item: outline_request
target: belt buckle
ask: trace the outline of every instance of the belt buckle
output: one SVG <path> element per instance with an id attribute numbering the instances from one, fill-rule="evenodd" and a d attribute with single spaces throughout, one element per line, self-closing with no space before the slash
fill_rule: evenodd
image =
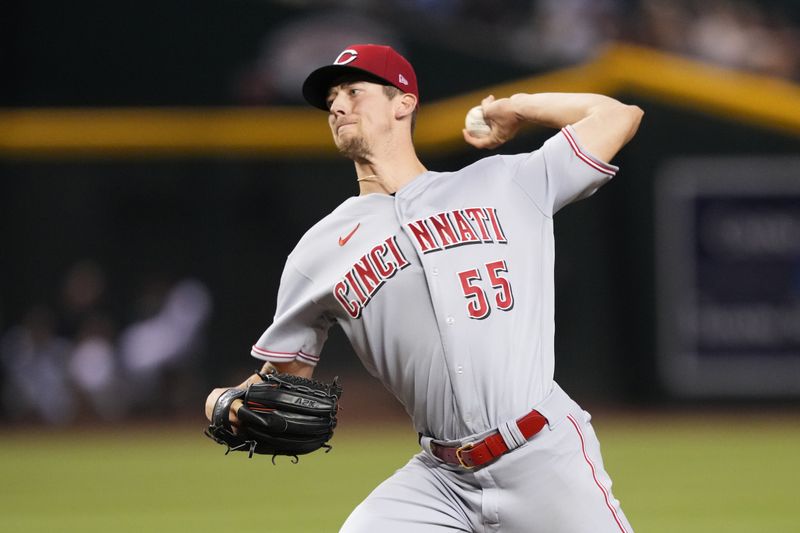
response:
<path id="1" fill-rule="evenodd" d="M 464 463 L 462 456 L 463 452 L 474 448 L 475 445 L 472 441 L 463 445 L 456 449 L 456 458 L 458 459 L 460 466 L 466 469 L 474 469 L 476 465 L 468 465 Z"/>

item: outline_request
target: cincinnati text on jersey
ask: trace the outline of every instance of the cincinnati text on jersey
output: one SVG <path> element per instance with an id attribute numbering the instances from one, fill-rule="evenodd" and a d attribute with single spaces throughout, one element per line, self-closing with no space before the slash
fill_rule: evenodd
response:
<path id="1" fill-rule="evenodd" d="M 495 208 L 467 208 L 440 213 L 405 224 L 407 232 L 421 253 L 425 254 L 464 245 L 493 243 L 506 244 L 507 240 L 501 226 L 499 217 Z M 392 236 L 374 247 L 360 258 L 334 286 L 333 294 L 343 309 L 354 319 L 360 318 L 363 310 L 382 286 L 398 272 L 410 264 L 396 243 L 396 236 Z"/>
<path id="2" fill-rule="evenodd" d="M 355 319 L 359 318 L 363 309 L 387 280 L 391 279 L 396 273 L 410 264 L 403 254 L 396 242 L 396 236 L 391 236 L 373 248 L 361 257 L 334 287 L 333 293 L 339 303 L 350 316 Z M 347 296 L 352 291 L 355 298 Z"/>
<path id="3" fill-rule="evenodd" d="M 415 243 L 421 253 L 425 254 L 463 245 L 486 243 L 498 243 L 503 244 L 507 242 L 495 208 L 486 207 L 484 208 L 468 208 L 439 213 L 428 217 L 411 222 L 406 224 Z"/>

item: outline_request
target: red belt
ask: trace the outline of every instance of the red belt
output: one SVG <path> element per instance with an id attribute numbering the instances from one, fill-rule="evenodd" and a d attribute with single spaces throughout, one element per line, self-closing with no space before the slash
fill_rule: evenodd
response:
<path id="1" fill-rule="evenodd" d="M 509 451 L 509 449 L 500 433 L 496 432 L 477 442 L 467 443 L 461 446 L 445 446 L 430 442 L 431 452 L 437 457 L 446 463 L 472 469 L 487 463 Z M 516 421 L 518 427 L 526 440 L 530 439 L 542 429 L 547 422 L 544 416 L 534 410 Z"/>

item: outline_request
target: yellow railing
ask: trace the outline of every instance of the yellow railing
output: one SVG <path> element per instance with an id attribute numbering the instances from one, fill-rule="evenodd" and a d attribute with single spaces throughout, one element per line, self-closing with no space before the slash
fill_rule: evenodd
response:
<path id="1" fill-rule="evenodd" d="M 324 114 L 315 109 L 303 107 L 278 107 L 232 108 L 119 108 L 11 109 L 0 111 L 0 157 L 75 157 L 242 156 L 330 156 L 335 154 Z M 761 126 L 800 136 L 800 86 L 784 80 L 764 77 L 723 68 L 632 45 L 614 44 L 592 62 L 423 104 L 414 141 L 423 153 L 452 149 L 462 144 L 461 131 L 465 112 L 488 94 L 504 96 L 519 92 L 542 92 L 553 91 L 619 93 L 623 92 L 712 115 L 722 115 L 736 122 Z"/>

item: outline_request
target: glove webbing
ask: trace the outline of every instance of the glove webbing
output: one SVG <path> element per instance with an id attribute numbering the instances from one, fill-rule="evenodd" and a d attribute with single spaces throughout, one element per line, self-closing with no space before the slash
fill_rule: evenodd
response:
<path id="1" fill-rule="evenodd" d="M 287 389 L 295 389 L 301 392 L 325 398 L 329 395 L 333 395 L 339 398 L 342 392 L 342 388 L 338 381 L 338 376 L 333 379 L 332 383 L 328 384 L 302 377 L 289 374 L 277 374 L 274 372 L 267 373 L 255 372 L 264 382 L 275 381 L 279 381 Z"/>

